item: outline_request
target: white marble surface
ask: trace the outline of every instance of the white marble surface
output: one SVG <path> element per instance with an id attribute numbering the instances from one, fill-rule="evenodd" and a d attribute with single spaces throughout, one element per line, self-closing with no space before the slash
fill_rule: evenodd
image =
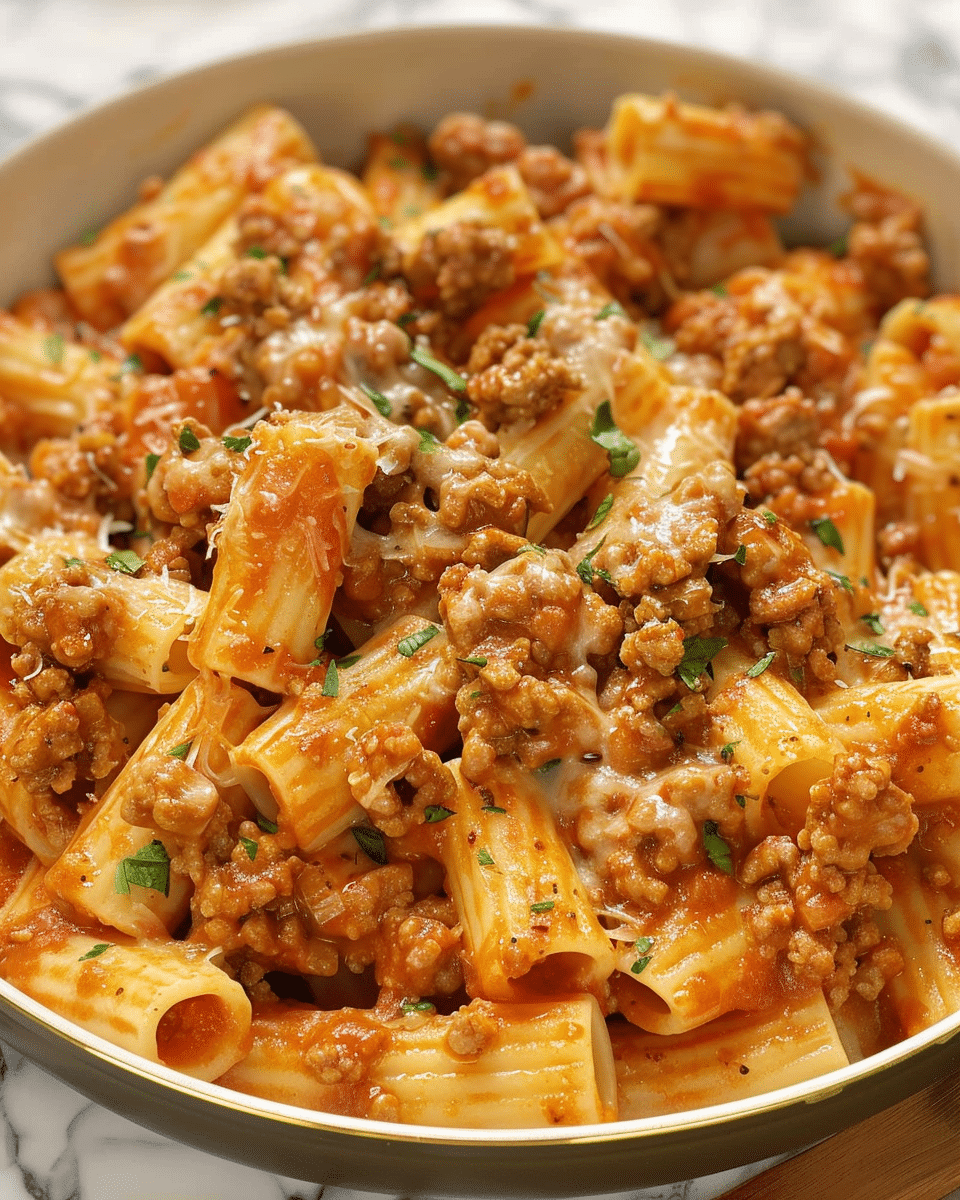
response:
<path id="1" fill-rule="evenodd" d="M 645 34 L 734 53 L 821 79 L 948 141 L 960 142 L 960 2 L 956 0 L 708 0 L 577 0 L 0 0 L 0 154 L 88 105 L 158 76 L 246 49 L 334 32 L 408 24 L 469 22 L 554 24 Z M 5 1049 L 5 1068 L 0 1085 L 0 1200 L 319 1200 L 363 1200 L 367 1194 L 280 1178 L 233 1164 L 162 1139 L 89 1102 L 13 1052 Z M 760 1168 L 756 1167 L 622 1195 L 633 1200 L 711 1200 Z"/>

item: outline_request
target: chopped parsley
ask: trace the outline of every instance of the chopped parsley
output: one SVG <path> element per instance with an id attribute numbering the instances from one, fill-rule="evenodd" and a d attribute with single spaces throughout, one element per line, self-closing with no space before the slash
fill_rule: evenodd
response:
<path id="1" fill-rule="evenodd" d="M 257 858 L 258 844 L 255 840 L 240 836 L 239 841 L 245 850 L 250 860 L 253 861 Z"/>
<path id="2" fill-rule="evenodd" d="M 200 442 L 196 434 L 189 427 L 185 426 L 180 430 L 178 437 L 178 446 L 182 453 L 186 454 L 194 452 L 200 449 Z"/>
<path id="3" fill-rule="evenodd" d="M 729 294 L 727 287 L 723 282 L 719 282 L 711 286 L 709 290 L 715 295 L 720 298 L 726 298 Z"/>
<path id="4" fill-rule="evenodd" d="M 881 658 L 888 658 L 893 656 L 895 652 L 894 648 L 880 644 L 861 643 L 855 644 L 847 643 L 845 648 L 871 656 Z"/>
<path id="5" fill-rule="evenodd" d="M 44 354 L 54 366 L 58 367 L 62 365 L 65 349 L 65 342 L 63 336 L 58 333 L 55 333 L 48 336 L 43 339 L 43 346 Z"/>
<path id="6" fill-rule="evenodd" d="M 471 409 L 469 402 L 464 397 L 458 399 L 455 409 L 455 418 L 459 426 L 463 423 L 470 417 Z"/>
<path id="7" fill-rule="evenodd" d="M 740 745 L 740 738 L 739 740 L 726 743 L 720 750 L 720 755 L 725 763 L 729 763 L 733 758 L 736 746 Z"/>
<path id="8" fill-rule="evenodd" d="M 604 305 L 595 315 L 594 319 L 598 321 L 607 319 L 612 316 L 617 316 L 627 318 L 628 315 L 622 306 L 617 301 L 613 300 Z"/>
<path id="9" fill-rule="evenodd" d="M 156 467 L 160 460 L 161 455 L 154 453 L 150 453 L 145 456 L 146 472 L 146 481 L 149 481 Z"/>
<path id="10" fill-rule="evenodd" d="M 339 694 L 339 678 L 335 661 L 330 661 L 327 666 L 321 693 L 324 697 L 336 698 Z"/>
<path id="11" fill-rule="evenodd" d="M 170 857 L 162 841 L 155 839 L 134 854 L 121 860 L 116 869 L 114 880 L 114 891 L 119 894 L 129 894 L 132 886 L 144 887 L 159 892 L 165 896 L 169 896 L 170 868 Z"/>
<path id="12" fill-rule="evenodd" d="M 435 1008 L 434 1004 L 426 1000 L 415 1001 L 404 1001 L 401 1005 L 401 1012 L 405 1014 L 434 1012 Z"/>
<path id="13" fill-rule="evenodd" d="M 590 430 L 590 438 L 608 452 L 610 474 L 617 478 L 625 476 L 636 467 L 640 459 L 640 451 L 633 441 L 624 434 L 616 425 L 612 417 L 610 400 L 602 402 L 597 408 Z"/>
<path id="14" fill-rule="evenodd" d="M 438 626 L 430 624 L 425 626 L 420 630 L 401 639 L 397 644 L 397 650 L 402 656 L 410 658 L 422 647 L 440 632 Z"/>
<path id="15" fill-rule="evenodd" d="M 644 330 L 641 334 L 641 340 L 652 357 L 658 361 L 663 361 L 670 357 L 676 350 L 676 342 L 670 337 L 659 337 Z"/>
<path id="16" fill-rule="evenodd" d="M 868 613 L 860 616 L 860 621 L 867 625 L 871 632 L 876 635 L 882 635 L 885 631 L 878 613 Z"/>
<path id="17" fill-rule="evenodd" d="M 381 274 L 382 264 L 378 262 L 373 264 L 361 282 L 361 286 L 367 286 L 377 280 Z"/>
<path id="18" fill-rule="evenodd" d="M 734 560 L 738 565 L 742 566 L 746 564 L 747 548 L 745 544 L 740 544 L 737 549 L 734 555 Z"/>
<path id="19" fill-rule="evenodd" d="M 192 746 L 192 740 L 179 744 L 166 752 L 168 756 L 176 758 L 181 760 L 185 760 Z"/>
<path id="20" fill-rule="evenodd" d="M 234 452 L 241 453 L 247 450 L 252 443 L 252 437 L 247 435 L 236 437 L 227 435 L 222 438 L 222 443 L 226 449 Z"/>
<path id="21" fill-rule="evenodd" d="M 597 544 L 576 566 L 577 574 L 585 585 L 593 586 L 594 577 L 598 577 L 611 587 L 615 586 L 613 580 L 607 571 L 601 568 L 594 567 L 592 560 L 601 548 L 606 540 L 604 536 Z"/>
<path id="22" fill-rule="evenodd" d="M 748 678 L 755 678 L 764 673 L 774 660 L 776 656 L 777 651 L 771 651 L 760 659 L 744 672 Z"/>
<path id="23" fill-rule="evenodd" d="M 422 453 L 436 453 L 441 447 L 441 443 L 432 432 L 427 429 L 420 429 L 419 434 L 420 440 L 418 450 Z"/>
<path id="24" fill-rule="evenodd" d="M 544 556 L 547 552 L 547 547 L 536 543 L 528 543 L 516 551 L 516 556 L 527 553 L 534 552 Z"/>
<path id="25" fill-rule="evenodd" d="M 432 805 L 427 805 L 424 810 L 424 815 L 426 823 L 437 823 L 445 820 L 454 815 L 454 811 L 442 805 L 436 804 Z"/>
<path id="26" fill-rule="evenodd" d="M 491 855 L 486 849 L 481 847 L 477 853 L 477 860 L 479 865 L 484 866 L 490 866 L 494 865 L 494 861 Z"/>
<path id="27" fill-rule="evenodd" d="M 144 560 L 132 550 L 115 550 L 105 558 L 105 564 L 113 570 L 130 575 L 134 575 L 144 566 Z"/>
<path id="28" fill-rule="evenodd" d="M 554 769 L 560 765 L 562 760 L 559 758 L 554 758 L 549 760 L 548 760 L 535 769 L 539 773 L 546 773 Z"/>
<path id="29" fill-rule="evenodd" d="M 454 392 L 465 392 L 467 387 L 465 378 L 452 368 L 441 362 L 426 350 L 418 346 L 413 346 L 410 351 L 410 358 L 421 366 L 435 374 Z"/>
<path id="30" fill-rule="evenodd" d="M 919 601 L 913 601 L 908 606 L 910 611 L 916 615 L 923 617 L 929 616 L 929 613 L 926 607 Z"/>
<path id="31" fill-rule="evenodd" d="M 362 653 L 356 653 L 337 660 L 336 664 L 339 670 L 347 670 L 358 662 L 363 657 Z"/>
<path id="32" fill-rule="evenodd" d="M 850 579 L 847 575 L 827 569 L 826 574 L 830 576 L 836 582 L 847 591 L 852 594 L 854 591 L 854 587 Z"/>
<path id="33" fill-rule="evenodd" d="M 636 939 L 634 946 L 638 956 L 637 960 L 631 965 L 631 972 L 638 975 L 642 973 L 648 965 L 651 959 L 649 952 L 653 945 L 653 939 L 646 936 L 641 936 Z"/>
<path id="34" fill-rule="evenodd" d="M 179 270 L 172 277 L 173 281 L 182 282 L 190 280 L 192 276 L 190 272 L 183 270 Z"/>
<path id="35" fill-rule="evenodd" d="M 761 513 L 768 525 L 773 525 L 777 523 L 778 519 L 777 515 L 768 509 L 761 510 Z"/>
<path id="36" fill-rule="evenodd" d="M 263 814 L 258 813 L 256 817 L 256 823 L 263 832 L 270 834 L 276 834 L 278 831 L 278 825 L 264 816 Z"/>
<path id="37" fill-rule="evenodd" d="M 260 245 L 251 245 L 245 252 L 246 256 L 262 260 L 267 257 L 267 253 Z"/>
<path id="38" fill-rule="evenodd" d="M 547 900 L 530 904 L 530 912 L 536 914 L 552 911 L 555 906 L 555 901 L 551 900 Z"/>
<path id="39" fill-rule="evenodd" d="M 677 669 L 678 675 L 690 690 L 695 690 L 702 675 L 716 655 L 729 644 L 725 637 L 703 637 L 696 635 L 684 639 L 684 653 L 683 658 Z"/>
<path id="40" fill-rule="evenodd" d="M 735 800 L 739 807 L 745 808 L 746 802 L 746 796 L 742 794 L 735 795 Z"/>
<path id="41" fill-rule="evenodd" d="M 202 315 L 211 318 L 216 316 L 219 312 L 223 304 L 223 297 L 214 294 L 203 306 L 200 311 Z"/>
<path id="42" fill-rule="evenodd" d="M 704 847 L 711 862 L 721 870 L 730 875 L 734 873 L 730 849 L 727 843 L 719 836 L 717 823 L 713 821 L 705 821 L 702 833 Z"/>
<path id="43" fill-rule="evenodd" d="M 64 565 L 68 567 L 75 567 L 83 565 L 83 560 L 74 556 L 64 558 Z"/>
<path id="44" fill-rule="evenodd" d="M 838 551 L 841 555 L 845 554 L 845 547 L 839 531 L 832 520 L 826 517 L 812 519 L 809 524 L 823 545 Z"/>
<path id="45" fill-rule="evenodd" d="M 81 962 L 98 957 L 111 948 L 111 943 L 97 943 L 85 954 L 80 957 L 77 961 Z"/>
<path id="46" fill-rule="evenodd" d="M 416 311 L 413 311 L 402 314 L 397 320 L 397 325 L 401 328 L 405 329 L 407 325 L 411 324 L 417 320 L 421 314 Z"/>
<path id="47" fill-rule="evenodd" d="M 527 324 L 527 335 L 530 339 L 536 337 L 538 333 L 543 320 L 546 314 L 546 308 L 541 308 L 530 318 Z"/>
<path id="48" fill-rule="evenodd" d="M 473 657 L 461 658 L 457 660 L 462 663 L 475 666 L 481 668 L 486 666 L 488 660 L 482 656 L 475 656 Z"/>
<path id="49" fill-rule="evenodd" d="M 489 814 L 493 814 L 506 815 L 507 811 L 505 808 L 491 804 L 481 807 L 481 812 Z"/>
<path id="50" fill-rule="evenodd" d="M 590 531 L 602 523 L 609 513 L 612 507 L 614 498 L 612 493 L 608 493 L 599 504 L 595 513 L 586 527 L 586 531 Z"/>
<path id="51" fill-rule="evenodd" d="M 351 826 L 351 832 L 361 850 L 379 866 L 386 865 L 388 860 L 384 836 L 382 831 L 367 825 Z"/>

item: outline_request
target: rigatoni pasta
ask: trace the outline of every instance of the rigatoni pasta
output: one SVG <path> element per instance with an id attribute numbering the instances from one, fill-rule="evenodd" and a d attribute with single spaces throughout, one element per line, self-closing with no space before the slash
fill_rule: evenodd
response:
<path id="1" fill-rule="evenodd" d="M 167 182 L 149 182 L 135 207 L 56 259 L 64 287 L 26 296 L 0 318 L 0 813 L 4 855 L 0 973 L 29 996 L 146 1059 L 267 1099 L 385 1122 L 519 1128 L 633 1119 L 752 1096 L 828 1073 L 930 1025 L 960 1005 L 960 718 L 956 515 L 949 511 L 959 362 L 954 298 L 930 298 L 919 210 L 905 195 L 858 175 L 845 202 L 853 220 L 842 245 L 783 249 L 771 219 L 794 204 L 807 170 L 807 138 L 780 116 L 631 94 L 617 100 L 604 130 L 580 131 L 575 160 L 503 123 L 452 113 L 433 130 L 374 131 L 359 176 L 322 164 L 292 117 L 266 105 L 242 116 Z"/>

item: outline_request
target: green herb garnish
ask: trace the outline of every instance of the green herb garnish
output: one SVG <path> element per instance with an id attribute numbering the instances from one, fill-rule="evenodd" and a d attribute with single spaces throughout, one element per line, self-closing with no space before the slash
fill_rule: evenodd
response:
<path id="1" fill-rule="evenodd" d="M 484 866 L 489 866 L 494 865 L 494 860 L 488 851 L 484 848 L 480 848 L 477 853 L 477 860 L 479 865 Z"/>
<path id="2" fill-rule="evenodd" d="M 597 544 L 576 566 L 577 573 L 585 585 L 593 586 L 594 577 L 598 577 L 612 587 L 615 586 L 610 574 L 605 569 L 594 567 L 592 560 L 601 548 L 606 540 L 604 536 Z"/>
<path id="3" fill-rule="evenodd" d="M 729 644 L 725 637 L 703 637 L 696 635 L 684 639 L 684 653 L 683 658 L 677 669 L 678 675 L 690 690 L 695 690 L 701 676 L 717 653 Z"/>
<path id="4" fill-rule="evenodd" d="M 166 752 L 168 756 L 176 758 L 181 760 L 185 760 L 192 746 L 192 740 L 179 744 Z"/>
<path id="5" fill-rule="evenodd" d="M 410 658 L 423 646 L 440 632 L 438 626 L 430 624 L 424 627 L 418 631 L 403 638 L 397 644 L 397 650 L 402 656 Z"/>
<path id="6" fill-rule="evenodd" d="M 612 507 L 614 498 L 612 493 L 608 493 L 598 506 L 592 518 L 585 528 L 585 531 L 589 531 L 595 528 L 602 523 L 609 513 Z"/>
<path id="7" fill-rule="evenodd" d="M 543 320 L 546 314 L 546 309 L 541 307 L 529 320 L 527 326 L 527 335 L 530 339 L 536 337 L 538 333 Z"/>
<path id="8" fill-rule="evenodd" d="M 328 663 L 321 693 L 324 697 L 336 698 L 339 694 L 339 680 L 336 663 L 332 661 Z"/>
<path id="9" fill-rule="evenodd" d="M 594 319 L 598 321 L 607 319 L 612 316 L 618 316 L 628 318 L 628 315 L 620 303 L 614 300 L 604 305 L 595 315 Z"/>
<path id="10" fill-rule="evenodd" d="M 555 901 L 551 900 L 547 900 L 534 903 L 530 905 L 530 912 L 536 914 L 552 911 L 555 906 Z"/>
<path id="11" fill-rule="evenodd" d="M 105 558 L 105 565 L 118 572 L 134 576 L 144 565 L 144 560 L 132 550 L 115 550 Z"/>
<path id="12" fill-rule="evenodd" d="M 246 451 L 252 443 L 252 437 L 248 435 L 236 437 L 227 435 L 222 438 L 222 443 L 226 449 L 239 453 Z"/>
<path id="13" fill-rule="evenodd" d="M 244 848 L 250 860 L 253 861 L 257 858 L 258 844 L 255 840 L 240 836 L 239 841 Z"/>
<path id="14" fill-rule="evenodd" d="M 760 659 L 745 671 L 745 675 L 750 678 L 755 678 L 765 672 L 772 663 L 776 656 L 777 651 L 771 651 Z"/>
<path id="15" fill-rule="evenodd" d="M 703 842 L 708 856 L 713 865 L 728 874 L 733 875 L 733 867 L 730 849 L 728 845 L 718 833 L 718 824 L 713 821 L 706 821 L 703 826 Z"/>
<path id="16" fill-rule="evenodd" d="M 424 810 L 424 815 L 426 823 L 437 823 L 448 819 L 450 816 L 455 815 L 454 811 L 442 805 L 427 805 Z"/>
<path id="17" fill-rule="evenodd" d="M 841 555 L 845 554 L 844 544 L 839 531 L 832 520 L 826 517 L 812 519 L 809 523 L 814 532 L 825 547 L 832 548 L 838 551 Z"/>
<path id="18" fill-rule="evenodd" d="M 216 295 L 210 298 L 202 307 L 200 311 L 202 315 L 211 318 L 216 316 L 219 312 L 223 304 L 223 297 Z"/>
<path id="19" fill-rule="evenodd" d="M 182 453 L 186 454 L 194 452 L 200 449 L 200 442 L 196 434 L 190 428 L 185 426 L 180 431 L 178 438 L 178 446 Z"/>
<path id="20" fill-rule="evenodd" d="M 351 832 L 359 847 L 376 863 L 381 866 L 386 865 L 388 860 L 383 831 L 367 825 L 351 826 Z"/>
<path id="21" fill-rule="evenodd" d="M 426 350 L 418 346 L 413 346 L 410 351 L 410 358 L 421 366 L 437 375 L 453 392 L 465 392 L 467 387 L 466 379 L 457 372 L 437 359 Z"/>
<path id="22" fill-rule="evenodd" d="M 155 839 L 134 854 L 121 860 L 116 869 L 114 880 L 115 891 L 119 894 L 129 894 L 131 886 L 138 886 L 157 891 L 165 896 L 169 896 L 170 868 L 170 857 L 162 841 Z"/>
<path id="23" fill-rule="evenodd" d="M 880 644 L 873 644 L 865 643 L 853 644 L 847 643 L 845 648 L 871 656 L 881 658 L 887 658 L 891 657 L 896 653 L 893 648 Z"/>
<path id="24" fill-rule="evenodd" d="M 98 957 L 111 948 L 111 943 L 97 943 L 85 954 L 80 957 L 77 961 L 81 962 Z"/>
<path id="25" fill-rule="evenodd" d="M 405 1014 L 435 1012 L 435 1005 L 428 1001 L 424 1000 L 414 1002 L 410 1001 L 404 1001 L 401 1005 L 401 1012 Z"/>
<path id="26" fill-rule="evenodd" d="M 639 448 L 615 424 L 612 417 L 610 401 L 606 400 L 598 406 L 590 430 L 590 439 L 607 451 L 610 474 L 617 478 L 625 476 L 636 467 L 640 459 Z"/>

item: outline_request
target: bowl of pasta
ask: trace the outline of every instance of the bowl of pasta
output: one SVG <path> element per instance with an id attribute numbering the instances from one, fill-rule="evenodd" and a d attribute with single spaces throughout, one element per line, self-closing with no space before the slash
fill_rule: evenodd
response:
<path id="1" fill-rule="evenodd" d="M 379 1190 L 471 1195 L 599 1193 L 706 1173 L 807 1144 L 919 1089 L 960 1062 L 960 447 L 960 243 L 953 208 L 960 158 L 890 120 L 808 83 L 720 56 L 631 38 L 546 29 L 448 28 L 381 32 L 284 47 L 168 79 L 82 116 L 0 165 L 3 303 L 0 319 L 0 624 L 5 679 L 0 697 L 0 1035 L 95 1100 L 174 1137 L 288 1175 Z"/>

